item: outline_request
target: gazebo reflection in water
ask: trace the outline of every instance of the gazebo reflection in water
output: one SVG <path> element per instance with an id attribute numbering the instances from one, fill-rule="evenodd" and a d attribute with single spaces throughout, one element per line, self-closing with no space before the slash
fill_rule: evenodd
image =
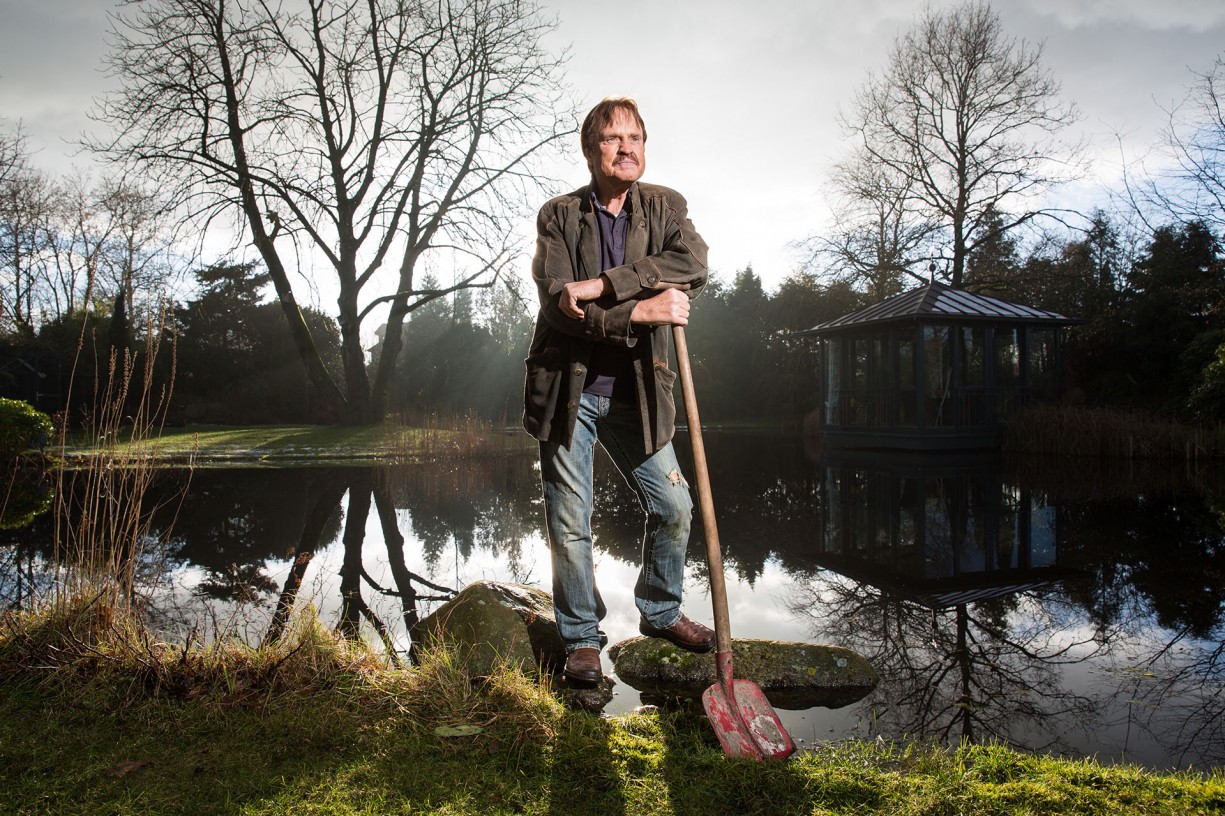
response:
<path id="1" fill-rule="evenodd" d="M 822 456 L 823 477 L 817 489 L 821 521 L 817 530 L 817 563 L 849 578 L 877 587 L 891 596 L 936 610 L 1035 589 L 1070 574 L 1061 564 L 1063 551 L 1059 508 L 1048 501 L 1046 495 L 1003 482 L 998 458 L 991 454 L 881 454 L 835 451 Z"/>

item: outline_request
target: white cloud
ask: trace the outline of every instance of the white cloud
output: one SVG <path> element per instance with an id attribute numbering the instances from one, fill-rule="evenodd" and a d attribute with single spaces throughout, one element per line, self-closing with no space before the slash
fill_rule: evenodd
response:
<path id="1" fill-rule="evenodd" d="M 1158 3 L 1151 0 L 1031 0 L 1032 9 L 1038 14 L 1054 18 L 1065 27 L 1072 29 L 1087 28 L 1103 24 L 1117 24 L 1157 31 L 1181 29 L 1202 32 L 1225 23 L 1225 4 L 1217 0 L 1162 0 Z"/>
<path id="2" fill-rule="evenodd" d="M 648 180 L 676 187 L 689 199 L 691 216 L 711 247 L 711 266 L 727 276 L 751 263 L 769 288 L 781 281 L 795 262 L 786 244 L 820 229 L 828 218 L 825 188 L 828 167 L 848 149 L 836 119 L 870 71 L 881 69 L 896 38 L 909 29 L 924 8 L 917 0 L 862 0 L 856 4 L 796 3 L 791 0 L 670 0 L 624 0 L 613 8 L 574 0 L 544 0 L 544 14 L 558 16 L 559 30 L 548 40 L 551 47 L 573 46 L 568 78 L 582 108 L 607 94 L 627 93 L 638 97 L 649 125 Z M 1081 127 L 1106 166 L 1121 155 L 1116 133 L 1124 137 L 1123 155 L 1141 155 L 1156 143 L 1164 107 L 1181 99 L 1196 70 L 1206 70 L 1225 47 L 1225 0 L 994 0 L 1008 35 L 1045 43 L 1044 61 L 1085 115 Z M 0 0 L 0 112 L 11 121 L 22 119 L 43 168 L 57 174 L 73 163 L 71 140 L 97 126 L 85 117 L 92 100 L 109 82 L 99 69 L 106 50 L 106 13 L 113 0 Z M 587 179 L 576 145 L 555 174 L 574 187 Z M 934 8 L 951 8 L 960 0 L 931 0 Z M 530 222 L 526 218 L 524 252 L 531 253 Z"/>

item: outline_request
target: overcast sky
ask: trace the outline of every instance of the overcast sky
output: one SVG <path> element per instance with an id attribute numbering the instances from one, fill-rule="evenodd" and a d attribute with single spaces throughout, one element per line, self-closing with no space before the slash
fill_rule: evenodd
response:
<path id="1" fill-rule="evenodd" d="M 823 193 L 828 167 L 848 150 L 836 118 L 870 71 L 880 70 L 896 38 L 910 28 L 924 6 L 912 0 L 620 0 L 614 3 L 552 0 L 542 6 L 560 22 L 550 44 L 573 48 L 567 76 L 585 109 L 606 95 L 631 95 L 638 100 L 649 129 L 647 180 L 677 188 L 689 199 L 691 216 L 711 247 L 711 267 L 728 277 L 750 263 L 771 288 L 797 263 L 787 244 L 820 228 L 829 217 Z M 1225 0 L 996 0 L 995 5 L 1008 35 L 1045 44 L 1044 62 L 1063 85 L 1063 96 L 1082 110 L 1079 134 L 1089 139 L 1096 157 L 1093 179 L 1064 194 L 1079 206 L 1092 206 L 1119 177 L 1121 135 L 1125 152 L 1139 156 L 1156 142 L 1166 109 L 1181 100 L 1196 71 L 1207 71 L 1225 47 Z M 94 95 L 108 87 L 101 70 L 110 0 L 0 0 L 0 116 L 22 122 L 40 167 L 56 174 L 87 164 L 67 143 L 92 124 L 84 117 Z M 575 144 L 573 165 L 562 170 L 575 187 L 587 178 Z"/>

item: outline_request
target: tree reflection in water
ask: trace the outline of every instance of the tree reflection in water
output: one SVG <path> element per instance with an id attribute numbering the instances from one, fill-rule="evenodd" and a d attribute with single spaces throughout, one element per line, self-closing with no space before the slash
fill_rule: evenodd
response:
<path id="1" fill-rule="evenodd" d="M 1153 741 L 1176 767 L 1225 761 L 1225 518 L 1225 471 L 1218 467 L 1190 472 L 1184 467 L 1161 469 L 1152 467 L 1122 476 L 1098 472 L 1066 473 L 1058 486 L 1063 501 L 1069 539 L 1078 542 L 1075 556 L 1083 578 L 1066 587 L 1075 604 L 1089 611 L 1100 638 L 1121 654 L 1110 674 L 1118 681 L 1110 701 L 1121 714 L 1116 725 L 1138 741 Z"/>
<path id="2" fill-rule="evenodd" d="M 817 565 L 843 575 L 843 580 L 796 585 L 789 608 L 798 616 L 810 616 L 814 635 L 854 648 L 869 657 L 883 680 L 871 701 L 874 723 L 883 733 L 975 741 L 988 738 L 1013 744 L 1059 750 L 1066 723 L 1084 721 L 1094 712 L 1091 698 L 1065 687 L 1057 667 L 1091 659 L 1103 645 L 1096 638 L 1069 635 L 1052 585 L 1070 573 L 1060 561 L 1062 545 L 1057 512 L 1030 492 L 1004 487 L 999 462 L 977 457 L 846 455 L 823 462 L 823 479 L 817 490 L 822 519 L 814 540 Z"/>
<path id="3" fill-rule="evenodd" d="M 818 565 L 843 576 L 828 583 L 796 584 L 790 606 L 795 615 L 809 616 L 811 635 L 853 647 L 871 658 L 883 681 L 868 702 L 878 732 L 938 738 L 995 739 L 1042 750 L 1096 751 L 1104 728 L 1122 733 L 1122 744 L 1176 765 L 1225 759 L 1222 720 L 1222 543 L 1220 522 L 1209 513 L 1215 492 L 1209 479 L 1177 480 L 1177 492 L 1165 473 L 1084 473 L 1064 462 L 1042 475 L 1031 461 L 1020 471 L 964 460 L 846 457 L 827 460 L 818 493 L 822 511 L 816 544 Z M 1083 682 L 1089 672 L 1120 678 L 1116 687 Z"/>
<path id="4" fill-rule="evenodd" d="M 1061 749 L 1060 737 L 1069 722 L 1086 720 L 1095 710 L 1092 698 L 1065 688 L 1055 667 L 1092 658 L 1094 650 L 1082 651 L 1083 642 L 1071 642 L 1043 615 L 1044 604 L 1030 604 L 1018 595 L 933 610 L 892 596 L 872 586 L 841 579 L 819 586 L 797 584 L 790 604 L 795 614 L 811 618 L 813 638 L 845 645 L 867 656 L 882 678 L 877 691 L 869 700 L 875 732 L 888 735 L 905 734 L 922 738 L 980 740 L 988 738 L 1042 750 Z"/>
<path id="5" fill-rule="evenodd" d="M 709 432 L 706 442 L 733 603 L 751 611 L 736 631 L 747 637 L 753 611 L 771 610 L 757 622 L 774 637 L 845 644 L 869 656 L 883 680 L 855 710 L 875 734 L 950 739 L 998 739 L 1033 749 L 1124 755 L 1157 766 L 1225 762 L 1225 666 L 1222 600 L 1225 596 L 1224 491 L 1219 473 L 1133 472 L 1116 464 L 1001 462 L 816 461 L 794 437 Z M 418 620 L 465 583 L 485 577 L 549 587 L 536 456 L 530 452 L 384 468 L 332 468 L 195 470 L 186 502 L 169 502 L 184 486 L 173 470 L 163 473 L 146 498 L 155 510 L 151 541 L 161 542 L 144 569 L 151 618 L 158 627 L 186 631 L 210 619 L 218 632 L 242 634 L 252 642 L 280 635 L 293 605 L 308 600 L 345 636 L 378 638 L 392 654 L 406 655 Z M 597 467 L 595 535 L 603 582 L 632 576 L 640 556 L 642 517 L 632 494 L 606 462 Z M 54 581 L 51 523 L 45 516 L 23 531 L 0 532 L 0 604 L 29 607 Z M 688 584 L 704 586 L 699 525 L 695 525 Z M 621 622 L 628 637 L 637 621 L 627 590 L 619 587 Z"/>

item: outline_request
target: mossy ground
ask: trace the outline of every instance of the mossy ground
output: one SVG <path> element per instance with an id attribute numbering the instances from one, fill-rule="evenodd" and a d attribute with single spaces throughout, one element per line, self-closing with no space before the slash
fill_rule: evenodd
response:
<path id="1" fill-rule="evenodd" d="M 829 747 L 784 763 L 759 764 L 725 757 L 711 738 L 704 719 L 677 715 L 637 715 L 610 720 L 572 712 L 558 713 L 550 736 L 518 741 L 491 720 L 470 736 L 438 736 L 438 719 L 335 689 L 231 707 L 203 703 L 147 699 L 134 703 L 128 691 L 113 683 L 57 689 L 9 682 L 0 709 L 0 811 L 25 814 L 306 814 L 1009 814 L 1201 814 L 1225 812 L 1225 780 L 1184 775 L 1161 776 L 1134 769 L 1029 757 L 998 747 L 968 747 L 954 751 L 851 744 Z"/>

